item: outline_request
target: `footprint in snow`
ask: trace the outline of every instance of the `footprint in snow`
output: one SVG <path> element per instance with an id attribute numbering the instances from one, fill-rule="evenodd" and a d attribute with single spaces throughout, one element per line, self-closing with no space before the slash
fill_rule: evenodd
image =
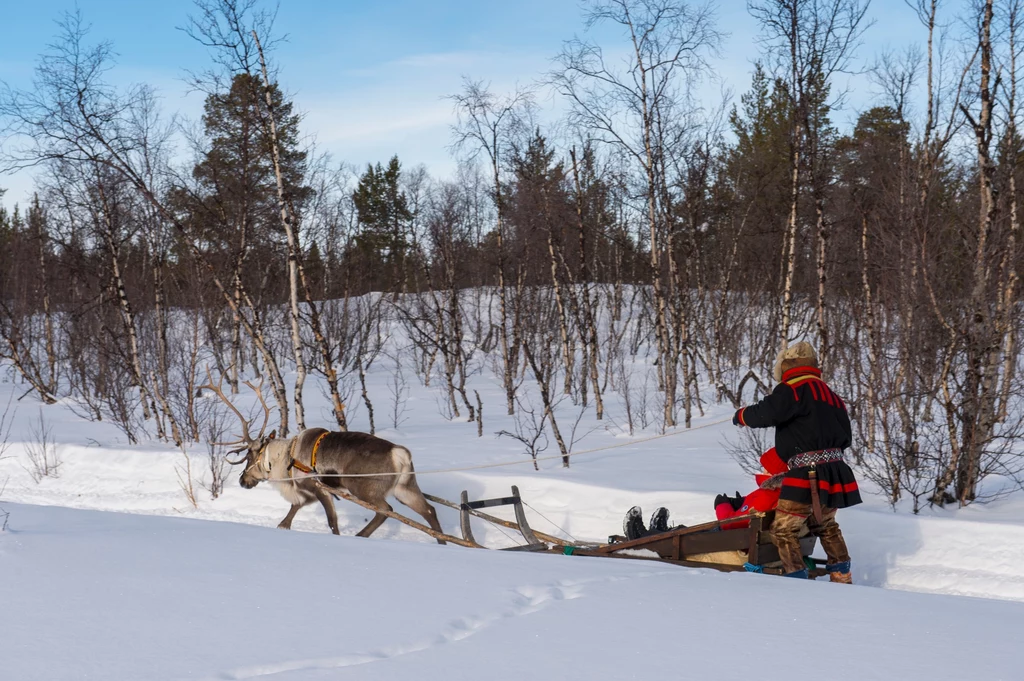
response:
<path id="1" fill-rule="evenodd" d="M 450 621 L 441 633 L 427 641 L 395 646 L 368 653 L 323 658 L 292 660 L 282 662 L 249 666 L 221 673 L 216 679 L 236 681 L 266 677 L 288 672 L 325 669 L 337 669 L 371 663 L 422 651 L 437 646 L 463 640 L 499 621 L 537 612 L 556 602 L 576 599 L 583 596 L 586 585 L 598 582 L 613 582 L 625 580 L 631 577 L 614 576 L 609 577 L 562 581 L 554 584 L 520 586 L 511 591 L 514 595 L 512 607 L 503 611 L 479 615 L 464 616 Z"/>

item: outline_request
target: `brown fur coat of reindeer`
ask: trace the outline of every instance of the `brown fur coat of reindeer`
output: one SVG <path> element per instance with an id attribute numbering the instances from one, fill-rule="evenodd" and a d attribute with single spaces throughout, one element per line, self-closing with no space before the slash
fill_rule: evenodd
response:
<path id="1" fill-rule="evenodd" d="M 378 509 L 393 511 L 386 498 L 391 495 L 423 517 L 434 531 L 443 533 L 434 508 L 427 501 L 417 484 L 410 450 L 364 432 L 331 432 L 321 428 L 308 428 L 290 439 L 276 438 L 274 432 L 264 435 L 270 412 L 259 387 L 246 383 L 258 396 L 264 412 L 264 421 L 259 433 L 254 439 L 250 434 L 248 421 L 224 394 L 221 385 L 214 385 L 212 378 L 202 388 L 210 389 L 234 412 L 241 422 L 242 434 L 240 439 L 227 445 L 240 445 L 230 453 L 246 452 L 245 458 L 228 463 L 245 463 L 245 468 L 240 477 L 240 485 L 249 490 L 263 481 L 269 481 L 292 506 L 278 527 L 288 530 L 299 509 L 318 500 L 325 510 L 333 534 L 340 534 L 331 491 L 346 492 Z M 356 536 L 368 537 L 387 519 L 379 511 Z"/>

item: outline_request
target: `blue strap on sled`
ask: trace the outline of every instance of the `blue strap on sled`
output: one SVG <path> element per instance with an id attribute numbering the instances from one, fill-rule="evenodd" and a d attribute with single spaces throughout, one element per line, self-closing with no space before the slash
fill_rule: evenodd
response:
<path id="1" fill-rule="evenodd" d="M 743 564 L 743 568 L 748 572 L 762 574 L 764 573 L 763 566 L 753 564 L 748 562 Z M 806 568 L 801 570 L 785 574 L 782 576 L 793 578 L 808 579 L 808 571 Z"/>

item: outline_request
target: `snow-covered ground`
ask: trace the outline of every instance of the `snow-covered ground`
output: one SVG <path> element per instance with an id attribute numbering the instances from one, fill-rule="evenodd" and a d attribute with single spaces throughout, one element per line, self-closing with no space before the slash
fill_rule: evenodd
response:
<path id="1" fill-rule="evenodd" d="M 1020 679 L 1018 642 L 1024 604 L 799 582 L 764 576 L 683 569 L 653 563 L 483 551 L 396 541 L 368 541 L 320 533 L 286 532 L 247 525 L 10 504 L 14 529 L 0 537 L 0 655 L 4 680 L 100 679 L 107 681 L 270 678 L 275 680 L 512 679 L 780 679 L 798 677 L 859 681 L 871 679 Z"/>
<path id="2" fill-rule="evenodd" d="M 195 446 L 190 459 L 199 505 L 194 508 L 181 489 L 184 454 L 155 441 L 131 446 L 111 424 L 84 421 L 66 404 L 39 408 L 18 384 L 0 383 L 0 411 L 11 397 L 9 446 L 0 461 L 0 508 L 10 513 L 8 530 L 0 534 L 0 679 L 227 679 L 266 676 L 276 679 L 478 678 L 513 679 L 791 678 L 792 670 L 837 679 L 1022 678 L 1015 647 L 1024 613 L 1024 496 L 959 511 L 893 512 L 878 497 L 839 516 L 854 558 L 855 587 L 678 568 L 653 563 L 443 548 L 411 529 L 389 520 L 371 540 L 331 536 L 318 506 L 302 510 L 291 533 L 273 529 L 287 511 L 287 502 L 266 485 L 244 491 L 232 471 L 223 495 L 214 500 L 199 485 L 206 476 L 205 447 Z M 569 470 L 555 462 L 432 475 L 432 470 L 522 459 L 519 443 L 493 433 L 512 428 L 497 384 L 486 368 L 471 379 L 485 401 L 485 435 L 478 439 L 475 424 L 442 418 L 435 391 L 418 385 L 410 369 L 405 423 L 377 433 L 411 448 L 424 491 L 455 500 L 464 488 L 475 498 L 504 495 L 516 483 L 529 505 L 527 515 L 538 530 L 598 541 L 620 530 L 622 516 L 631 505 L 668 506 L 676 523 L 709 520 L 715 493 L 751 490 L 753 483 L 723 449 L 732 427 L 722 424 L 617 449 L 578 456 Z M 53 433 L 61 465 L 57 476 L 33 480 L 27 455 L 41 414 Z M 595 422 L 590 412 L 580 421 L 578 451 L 626 441 L 619 424 Z M 379 427 L 387 417 L 391 368 L 382 365 L 371 376 Z M 330 425 L 328 405 L 314 385 L 306 391 L 308 425 Z M 342 535 L 353 535 L 369 518 L 364 509 L 338 502 Z M 479 540 L 492 547 L 510 546 L 515 536 L 481 522 L 473 526 Z M 732 410 L 713 406 L 695 425 L 719 422 Z M 458 534 L 456 512 L 439 508 L 445 530 Z M 365 417 L 352 401 L 352 428 L 366 427 Z M 565 404 L 566 429 L 575 411 Z"/>

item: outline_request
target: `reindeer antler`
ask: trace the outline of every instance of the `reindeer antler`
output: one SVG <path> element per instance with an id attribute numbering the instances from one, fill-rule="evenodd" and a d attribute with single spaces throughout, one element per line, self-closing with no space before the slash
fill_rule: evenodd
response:
<path id="1" fill-rule="evenodd" d="M 262 390 L 264 378 L 260 377 L 258 386 L 254 386 L 251 381 L 245 381 L 245 385 L 247 386 L 255 392 L 264 411 L 264 420 L 256 440 L 262 438 L 270 419 L 271 410 L 264 398 Z"/>
<path id="2" fill-rule="evenodd" d="M 222 389 L 223 379 L 223 375 L 217 384 L 214 384 L 211 372 L 207 365 L 206 371 L 208 382 L 197 387 L 200 389 L 208 389 L 214 392 L 231 410 L 238 418 L 241 424 L 242 430 L 242 435 L 240 439 L 232 442 L 218 442 L 213 444 L 220 446 L 244 445 L 241 448 L 232 450 L 228 453 L 236 453 L 248 447 L 254 440 L 250 434 L 248 421 L 243 415 L 225 395 Z M 266 406 L 261 393 L 260 401 Z"/>
<path id="3" fill-rule="evenodd" d="M 251 381 L 245 381 L 245 385 L 252 389 L 256 394 L 264 413 L 264 419 L 256 439 L 252 437 L 249 429 L 250 423 L 247 418 L 243 415 L 225 395 L 222 388 L 223 382 L 223 375 L 215 385 L 208 365 L 206 369 L 208 383 L 198 386 L 199 389 L 207 388 L 214 392 L 231 410 L 239 419 L 242 429 L 242 435 L 240 439 L 233 442 L 213 443 L 222 446 L 242 445 L 237 448 L 229 450 L 227 454 L 234 454 L 249 448 L 252 444 L 261 439 L 270 420 L 271 408 L 267 405 L 262 391 L 263 383 L 263 378 L 261 377 L 258 385 L 254 385 Z M 234 465 L 241 463 L 246 459 L 233 460 L 226 459 L 229 464 Z"/>

